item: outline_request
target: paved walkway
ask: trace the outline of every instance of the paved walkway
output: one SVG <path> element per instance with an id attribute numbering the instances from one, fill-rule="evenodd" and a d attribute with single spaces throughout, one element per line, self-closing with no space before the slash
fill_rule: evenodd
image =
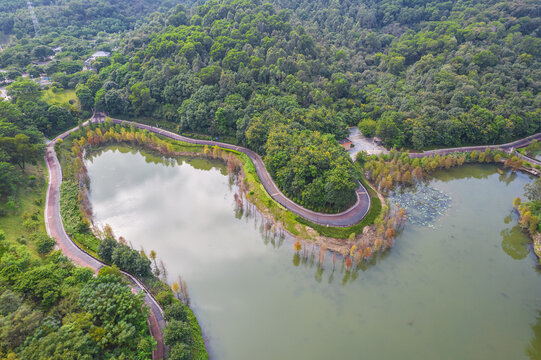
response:
<path id="1" fill-rule="evenodd" d="M 179 135 L 175 133 L 151 126 L 134 122 L 117 119 L 112 119 L 113 123 L 120 124 L 131 125 L 165 137 L 189 143 L 201 145 L 216 146 L 240 152 L 245 154 L 250 158 L 254 165 L 257 173 L 267 193 L 276 201 L 290 211 L 310 221 L 324 226 L 343 227 L 351 226 L 361 221 L 366 215 L 370 208 L 370 197 L 363 185 L 360 182 L 356 192 L 357 201 L 352 207 L 340 213 L 332 214 L 319 213 L 305 208 L 291 200 L 280 191 L 268 172 L 261 157 L 253 151 L 240 146 L 208 140 L 198 140 Z M 105 121 L 105 115 L 102 113 L 96 113 L 93 121 L 100 122 Z"/>
<path id="2" fill-rule="evenodd" d="M 62 180 L 62 171 L 54 149 L 54 145 L 57 139 L 63 139 L 75 130 L 72 129 L 56 138 L 47 145 L 45 159 L 49 174 L 49 182 L 46 196 L 45 213 L 45 224 L 47 229 L 47 233 L 56 240 L 58 246 L 66 256 L 78 265 L 88 267 L 92 269 L 97 273 L 99 269 L 105 265 L 104 263 L 85 252 L 73 242 L 64 229 L 60 213 L 60 187 Z M 162 331 L 166 324 L 161 307 L 142 283 L 129 273 L 122 272 L 127 278 L 133 290 L 137 292 L 143 291 L 145 295 L 144 300 L 150 310 L 148 321 L 151 333 L 157 342 L 157 347 L 153 354 L 153 359 L 163 359 L 165 351 L 163 340 Z"/>
<path id="3" fill-rule="evenodd" d="M 486 149 L 495 150 L 500 150 L 509 153 L 513 152 L 513 150 L 527 146 L 534 140 L 541 141 L 541 133 L 538 133 L 516 141 L 504 144 L 496 145 L 475 146 L 465 147 L 449 148 L 433 150 L 426 151 L 418 153 L 409 153 L 410 158 L 419 158 L 431 156 L 442 155 L 447 155 L 452 153 L 463 152 L 470 152 L 475 151 L 482 152 Z M 530 161 L 530 158 L 527 158 L 527 161 Z"/>

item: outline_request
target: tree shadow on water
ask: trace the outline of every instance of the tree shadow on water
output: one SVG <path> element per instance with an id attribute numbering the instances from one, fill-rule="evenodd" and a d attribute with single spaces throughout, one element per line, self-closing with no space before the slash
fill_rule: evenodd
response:
<path id="1" fill-rule="evenodd" d="M 527 257 L 530 251 L 529 244 L 529 240 L 524 234 L 520 226 L 517 225 L 510 229 L 505 229 L 500 232 L 502 239 L 501 246 L 503 251 L 512 258 L 516 260 L 521 260 Z"/>
<path id="2" fill-rule="evenodd" d="M 538 310 L 537 320 L 536 323 L 531 326 L 533 332 L 533 336 L 525 350 L 526 355 L 532 360 L 537 360 L 541 359 L 541 311 Z"/>
<path id="3" fill-rule="evenodd" d="M 329 251 L 326 251 L 326 256 L 319 255 L 313 250 L 309 249 L 294 253 L 292 259 L 292 263 L 294 267 L 314 268 L 314 279 L 320 284 L 326 277 L 328 285 L 339 279 L 342 286 L 355 282 L 363 272 L 367 271 L 372 268 L 385 259 L 390 255 L 390 251 L 375 254 L 370 258 L 357 262 L 353 262 L 348 265 L 346 260 L 340 255 L 336 255 Z"/>

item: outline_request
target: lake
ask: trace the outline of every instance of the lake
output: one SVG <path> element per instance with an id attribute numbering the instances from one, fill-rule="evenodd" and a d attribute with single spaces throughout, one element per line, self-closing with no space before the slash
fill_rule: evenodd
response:
<path id="1" fill-rule="evenodd" d="M 208 341 L 211 358 L 218 359 L 513 359 L 541 359 L 541 276 L 534 257 L 512 211 L 512 199 L 523 194 L 523 186 L 531 180 L 524 174 L 498 174 L 495 167 L 487 165 L 467 166 L 437 173 L 427 185 L 450 198 L 449 207 L 428 224 L 409 223 L 398 237 L 392 250 L 375 258 L 355 271 L 346 271 L 339 260 L 334 270 L 329 253 L 322 268 L 309 256 L 296 260 L 291 239 L 271 236 L 260 217 L 245 205 L 243 214 L 238 210 L 235 199 L 237 188 L 222 163 L 199 159 L 164 160 L 135 150 L 118 148 L 104 151 L 86 161 L 92 189 L 90 195 L 97 223 L 111 225 L 116 235 L 125 237 L 136 249 L 154 250 L 166 266 L 170 283 L 180 274 L 187 282 L 192 305 Z"/>

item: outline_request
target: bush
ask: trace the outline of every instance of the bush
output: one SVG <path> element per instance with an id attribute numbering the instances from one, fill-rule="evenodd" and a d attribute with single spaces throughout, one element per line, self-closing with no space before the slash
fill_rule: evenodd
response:
<path id="1" fill-rule="evenodd" d="M 190 340 L 191 332 L 190 326 L 186 322 L 177 320 L 172 320 L 168 322 L 168 323 L 163 332 L 164 343 L 169 346 L 173 346 L 179 343 L 183 343 L 187 344 Z"/>
<path id="2" fill-rule="evenodd" d="M 105 276 L 110 275 L 118 277 L 122 277 L 122 274 L 120 270 L 116 265 L 111 265 L 113 266 L 105 266 L 101 268 L 98 272 L 98 276 Z"/>
<path id="3" fill-rule="evenodd" d="M 173 295 L 171 291 L 167 290 L 163 291 L 161 291 L 155 296 L 157 301 L 159 302 L 162 307 L 165 307 L 169 305 L 175 300 Z"/>
<path id="4" fill-rule="evenodd" d="M 151 265 L 150 260 L 143 256 L 137 251 L 130 248 L 129 246 L 122 244 L 111 238 L 105 238 L 99 245 L 97 251 L 98 256 L 104 261 L 118 266 L 119 268 L 132 273 L 137 276 L 146 277 L 152 274 L 150 265 Z"/>
<path id="5" fill-rule="evenodd" d="M 182 302 L 178 301 L 174 301 L 172 304 L 165 308 L 165 319 L 168 321 L 176 320 L 183 321 L 183 322 L 187 321 L 187 312 L 185 306 Z"/>
<path id="6" fill-rule="evenodd" d="M 45 234 L 39 234 L 36 238 L 36 247 L 39 254 L 47 254 L 52 251 L 53 248 L 56 243 L 54 239 Z"/>
<path id="7" fill-rule="evenodd" d="M 179 343 L 181 344 L 176 344 L 173 346 L 171 348 L 168 355 L 168 359 L 173 360 L 188 360 L 192 358 L 190 348 L 185 344 Z"/>

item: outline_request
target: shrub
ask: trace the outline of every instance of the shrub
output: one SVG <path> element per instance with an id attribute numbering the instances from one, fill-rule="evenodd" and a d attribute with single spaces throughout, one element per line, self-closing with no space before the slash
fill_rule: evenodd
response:
<path id="1" fill-rule="evenodd" d="M 167 290 L 163 291 L 161 291 L 155 296 L 157 301 L 163 306 L 161 307 L 166 307 L 166 306 L 171 304 L 175 299 L 174 300 L 174 296 L 171 291 Z"/>
<path id="2" fill-rule="evenodd" d="M 122 277 L 122 274 L 120 270 L 116 265 L 111 265 L 113 266 L 105 266 L 101 268 L 98 272 L 98 276 L 105 276 L 110 275 L 118 277 Z"/>
<path id="3" fill-rule="evenodd" d="M 170 350 L 168 355 L 168 359 L 173 360 L 188 360 L 192 358 L 191 352 L 189 347 L 185 344 L 179 343 L 181 344 L 175 344 Z"/>
<path id="4" fill-rule="evenodd" d="M 174 301 L 172 304 L 165 308 L 165 319 L 168 321 L 174 320 L 183 321 L 187 321 L 187 312 L 185 306 L 182 302 L 178 301 Z"/>
<path id="5" fill-rule="evenodd" d="M 186 322 L 177 320 L 170 320 L 164 330 L 163 336 L 165 345 L 172 346 L 178 343 L 188 343 L 190 339 L 191 331 L 189 326 Z"/>
<path id="6" fill-rule="evenodd" d="M 40 234 L 36 236 L 36 247 L 39 254 L 47 254 L 52 251 L 53 248 L 56 243 L 54 239 L 45 234 Z"/>

